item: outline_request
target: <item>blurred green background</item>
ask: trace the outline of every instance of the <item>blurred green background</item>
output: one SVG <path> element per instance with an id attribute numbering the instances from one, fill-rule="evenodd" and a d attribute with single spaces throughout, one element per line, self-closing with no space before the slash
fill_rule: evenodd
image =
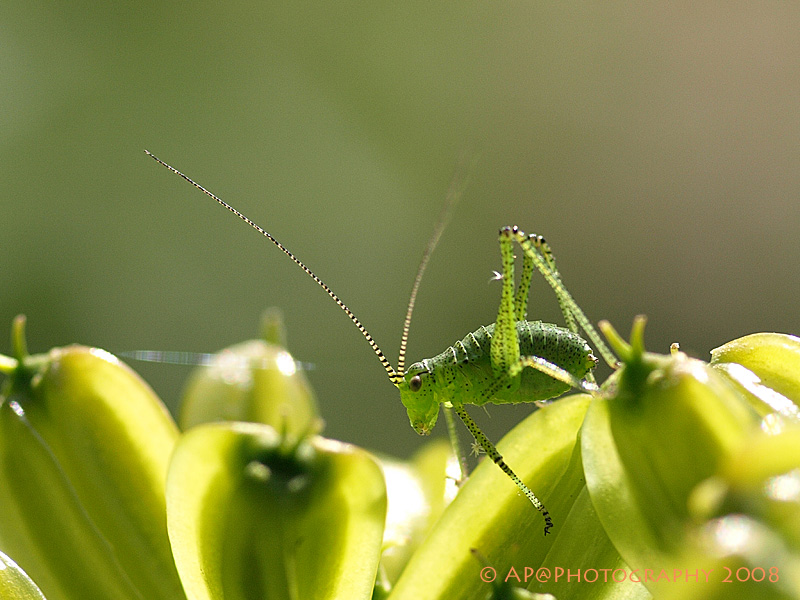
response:
<path id="1" fill-rule="evenodd" d="M 422 285 L 410 342 L 410 359 L 431 356 L 495 316 L 500 288 L 488 280 L 499 265 L 496 231 L 507 223 L 546 235 L 554 248 L 566 283 L 592 320 L 608 317 L 626 336 L 635 313 L 648 314 L 648 348 L 665 352 L 672 341 L 701 358 L 714 346 L 755 330 L 800 333 L 798 262 L 800 255 L 800 5 L 795 2 L 656 3 L 486 2 L 56 2 L 5 0 L 0 6 L 0 213 L 2 217 L 0 321 L 7 324 L 19 312 L 27 313 L 32 351 L 78 341 L 116 351 L 142 349 L 212 351 L 255 334 L 261 309 L 274 305 L 284 310 L 292 352 L 315 367 L 311 374 L 331 436 L 405 456 L 419 443 L 385 374 L 356 329 L 316 285 L 257 234 L 144 155 L 145 147 L 239 207 L 287 245 L 344 299 L 394 360 L 411 281 L 462 149 L 477 146 L 482 157 Z M 187 367 L 135 364 L 171 407 L 175 407 Z M 495 439 L 531 409 L 522 407 L 490 407 L 491 418 L 473 411 Z M 559 322 L 556 300 L 544 284 L 536 281 L 529 316 Z"/>

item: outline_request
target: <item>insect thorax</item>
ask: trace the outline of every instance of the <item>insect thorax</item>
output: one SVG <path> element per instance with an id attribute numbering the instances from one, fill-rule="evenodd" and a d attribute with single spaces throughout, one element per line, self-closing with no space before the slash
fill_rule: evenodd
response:
<path id="1" fill-rule="evenodd" d="M 560 395 L 569 389 L 568 385 L 532 368 L 524 368 L 517 384 L 509 390 L 505 389 L 489 397 L 484 394 L 485 390 L 497 380 L 497 374 L 493 371 L 490 355 L 491 340 L 494 330 L 494 324 L 479 328 L 438 355 L 415 364 L 409 370 L 424 367 L 426 384 L 431 387 L 439 402 L 446 401 L 468 404 L 533 402 L 544 400 Z M 536 356 L 556 365 L 578 378 L 583 378 L 596 364 L 588 343 L 576 333 L 561 327 L 539 321 L 518 321 L 516 326 L 521 356 Z"/>

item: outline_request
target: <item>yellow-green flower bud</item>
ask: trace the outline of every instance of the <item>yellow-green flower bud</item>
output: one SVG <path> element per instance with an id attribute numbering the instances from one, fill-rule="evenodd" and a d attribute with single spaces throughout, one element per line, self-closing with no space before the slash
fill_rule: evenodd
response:
<path id="1" fill-rule="evenodd" d="M 800 338 L 790 335 L 775 333 L 758 333 L 745 336 L 727 343 L 711 351 L 711 364 L 735 385 L 752 404 L 762 416 L 774 412 L 794 421 L 800 421 Z"/>
<path id="2" fill-rule="evenodd" d="M 739 450 L 721 465 L 718 475 L 704 482 L 694 492 L 691 499 L 691 509 L 699 518 L 722 517 L 731 514 L 746 514 L 772 528 L 796 553 L 800 553 L 800 427 L 792 424 L 782 426 L 780 431 L 756 431 Z"/>
<path id="3" fill-rule="evenodd" d="M 646 354 L 643 343 L 643 319 L 635 323 L 630 346 L 622 341 L 609 325 L 603 325 L 604 332 L 622 360 L 622 367 L 604 387 L 605 397 L 592 402 L 582 429 L 583 460 L 589 491 L 598 514 L 608 534 L 623 557 L 633 567 L 649 567 L 681 549 L 692 522 L 688 504 L 689 495 L 698 483 L 715 474 L 730 456 L 740 448 L 747 435 L 758 424 L 757 416 L 744 399 L 707 364 L 678 352 L 667 355 Z"/>
<path id="4" fill-rule="evenodd" d="M 186 594 L 194 600 L 240 600 L 259 598 L 369 599 L 378 567 L 386 507 L 385 485 L 380 467 L 363 449 L 317 437 L 304 439 L 295 446 L 284 446 L 286 440 L 266 424 L 240 423 L 211 423 L 194 427 L 180 438 L 171 463 L 167 483 L 167 507 L 169 536 Z"/>
<path id="5" fill-rule="evenodd" d="M 14 557 L 51 600 L 81 600 L 98 597 L 107 600 L 175 600 L 183 597 L 166 532 L 165 482 L 168 464 L 179 431 L 157 395 L 130 369 L 105 351 L 81 346 L 58 348 L 43 356 L 25 355 L 21 319 L 15 323 L 14 337 L 18 363 L 5 385 L 0 413 L 0 546 Z"/>
<path id="6" fill-rule="evenodd" d="M 180 408 L 179 424 L 183 430 L 202 423 L 222 421 L 247 421 L 267 424 L 286 435 L 301 438 L 319 433 L 322 426 L 313 392 L 303 371 L 283 345 L 282 323 L 278 311 L 266 311 L 262 321 L 263 339 L 248 341 L 234 345 L 217 353 L 211 365 L 197 368 L 188 382 Z"/>

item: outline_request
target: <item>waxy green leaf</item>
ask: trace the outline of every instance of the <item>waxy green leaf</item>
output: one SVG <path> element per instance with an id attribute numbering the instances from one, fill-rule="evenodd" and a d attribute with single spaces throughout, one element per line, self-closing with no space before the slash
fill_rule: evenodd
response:
<path id="1" fill-rule="evenodd" d="M 580 462 L 571 461 L 579 428 L 591 399 L 583 394 L 561 399 L 532 414 L 502 439 L 497 448 L 519 476 L 533 488 L 552 516 L 555 527 L 549 536 L 543 536 L 543 518 L 502 471 L 490 461 L 484 461 L 472 474 L 443 514 L 423 544 L 411 559 L 390 595 L 391 600 L 454 598 L 462 600 L 483 600 L 492 589 L 489 583 L 481 580 L 481 565 L 469 550 L 477 549 L 501 577 L 513 566 L 533 566 L 541 564 L 550 549 L 564 530 L 568 515 L 584 484 Z"/>

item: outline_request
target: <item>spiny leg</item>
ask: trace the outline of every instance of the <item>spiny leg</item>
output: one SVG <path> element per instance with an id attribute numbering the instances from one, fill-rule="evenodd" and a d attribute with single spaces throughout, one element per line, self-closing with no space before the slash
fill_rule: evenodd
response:
<path id="1" fill-rule="evenodd" d="M 559 282 L 563 288 L 563 283 L 560 278 L 560 274 L 557 269 L 554 256 L 550 247 L 542 236 L 534 234 L 528 234 L 528 239 L 533 249 L 550 270 L 552 274 Z M 521 305 L 526 306 L 528 293 L 530 286 L 531 278 L 534 267 L 534 262 L 529 252 L 525 252 L 523 258 L 523 277 L 520 282 L 520 286 L 517 291 L 517 308 L 524 316 L 525 310 Z M 557 299 L 568 329 L 579 334 L 578 325 L 572 312 L 561 296 L 557 294 Z M 527 281 L 525 281 L 526 272 L 528 274 Z M 525 287 L 521 288 L 524 281 Z"/>
<path id="2" fill-rule="evenodd" d="M 559 284 L 563 287 L 552 250 L 543 237 L 535 234 L 529 234 L 528 239 L 534 252 L 523 252 L 523 271 L 516 295 L 518 320 L 525 318 L 529 292 L 534 266 L 534 259 L 531 255 L 536 253 L 550 270 L 552 275 L 558 280 Z M 574 333 L 579 334 L 578 326 L 575 317 L 561 295 L 556 295 L 567 328 Z M 594 373 L 589 372 L 585 375 L 588 382 L 595 383 Z M 511 240 L 504 240 L 501 236 L 501 243 L 512 244 Z"/>
<path id="3" fill-rule="evenodd" d="M 555 262 L 555 258 L 549 245 L 542 236 L 529 233 L 527 237 L 533 251 L 523 253 L 523 271 L 517 291 L 516 296 L 517 311 L 518 319 L 521 320 L 525 317 L 530 286 L 534 267 L 534 253 L 544 263 L 559 283 L 563 287 Z M 578 326 L 575 317 L 561 295 L 557 294 L 556 297 L 565 320 L 565 324 L 570 331 L 579 334 Z M 501 245 L 513 245 L 512 240 L 500 236 Z M 586 376 L 587 381 L 594 383 L 595 379 L 593 373 L 589 372 Z"/>
<path id="4" fill-rule="evenodd" d="M 554 255 L 551 248 L 542 236 L 533 234 L 528 236 L 529 240 L 535 248 L 539 250 L 546 263 L 550 268 L 553 275 L 557 280 L 562 288 L 564 287 L 560 274 L 556 266 Z M 557 294 L 557 298 L 561 309 L 570 330 L 578 334 L 578 327 L 575 316 L 566 303 L 561 295 Z"/>
<path id="5" fill-rule="evenodd" d="M 507 474 L 517 486 L 525 495 L 537 510 L 542 513 L 545 520 L 544 534 L 547 535 L 553 526 L 553 522 L 545 506 L 505 462 L 500 454 L 494 445 L 486 436 L 468 414 L 463 406 L 455 406 L 454 409 L 476 441 L 484 450 L 494 463 L 498 465 L 502 471 Z"/>
<path id="6" fill-rule="evenodd" d="M 516 321 L 522 321 L 526 320 L 527 314 L 528 297 L 534 269 L 534 264 L 532 259 L 525 254 L 523 258 L 523 262 L 522 271 L 516 292 L 514 300 L 516 311 Z"/>
<path id="7" fill-rule="evenodd" d="M 503 234 L 505 230 L 501 230 L 499 238 L 503 270 L 502 279 L 502 295 L 491 346 L 493 371 L 495 375 L 508 374 L 510 367 L 518 362 L 520 357 L 518 336 L 516 330 L 516 322 L 526 319 L 528 297 L 534 268 L 544 269 L 563 286 L 556 268 L 553 254 L 543 237 L 534 234 L 527 236 L 529 243 L 529 250 L 524 253 L 522 271 L 515 294 L 513 289 L 515 258 L 513 248 L 513 240 Z M 561 296 L 557 295 L 568 328 L 578 334 L 578 328 L 572 312 L 562 300 Z M 566 383 L 575 387 L 571 380 Z"/>
<path id="8" fill-rule="evenodd" d="M 500 233 L 501 246 L 505 244 L 504 240 L 514 240 L 520 245 L 525 253 L 531 260 L 536 268 L 552 288 L 556 294 L 560 304 L 565 307 L 574 317 L 581 329 L 583 329 L 606 362 L 615 369 L 617 365 L 617 359 L 608 348 L 591 323 L 569 293 L 563 284 L 557 271 L 554 271 L 538 251 L 527 235 L 515 226 L 501 228 Z M 554 258 L 551 263 L 554 265 Z"/>
<path id="9" fill-rule="evenodd" d="M 490 349 L 493 372 L 497 379 L 486 394 L 489 398 L 502 388 L 514 385 L 513 379 L 518 376 L 525 366 L 531 366 L 574 388 L 591 393 L 587 388 L 587 384 L 559 367 L 539 357 L 521 357 L 520 353 L 516 322 L 523 319 L 534 266 L 560 284 L 560 278 L 555 268 L 555 260 L 549 247 L 541 236 L 530 236 L 520 233 L 528 242 L 528 247 L 524 257 L 523 270 L 519 285 L 514 294 L 514 263 L 513 240 L 505 235 L 510 228 L 505 228 L 500 231 L 500 247 L 503 271 L 501 300 Z M 564 316 L 577 334 L 577 328 L 571 312 L 562 306 Z M 590 372 L 587 376 L 591 384 L 595 383 Z"/>
<path id="10" fill-rule="evenodd" d="M 509 387 L 515 378 L 519 376 L 524 368 L 529 367 L 537 370 L 580 391 L 592 395 L 596 395 L 599 389 L 595 382 L 581 380 L 557 365 L 537 356 L 521 356 L 516 362 L 510 365 L 507 372 L 494 380 L 492 384 L 485 388 L 481 395 L 484 402 L 493 397 L 504 388 Z"/>
<path id="11" fill-rule="evenodd" d="M 538 267 L 544 276 L 543 268 L 549 270 L 550 274 L 557 280 L 559 286 L 563 288 L 559 273 L 556 267 L 554 255 L 549 245 L 542 236 L 534 234 L 527 234 L 529 246 L 523 254 L 523 270 L 517 290 L 515 300 L 518 320 L 522 320 L 526 317 L 529 291 L 534 268 Z M 580 333 L 573 312 L 565 302 L 561 294 L 555 293 L 568 329 L 576 333 Z M 513 240 L 505 234 L 506 226 L 500 233 L 501 253 L 513 252 L 511 248 Z M 518 228 L 514 227 L 512 231 Z"/>
<path id="12" fill-rule="evenodd" d="M 585 332 L 607 364 L 613 368 L 617 367 L 618 361 L 566 288 L 556 267 L 554 255 L 550 246 L 541 236 L 527 236 L 515 227 L 511 229 L 516 240 L 522 248 L 526 257 L 530 256 L 536 267 L 551 286 L 555 293 L 569 329 L 578 333 L 578 325 Z"/>
<path id="13" fill-rule="evenodd" d="M 508 377 L 513 378 L 520 373 L 526 367 L 531 367 L 553 378 L 563 382 L 578 390 L 591 395 L 595 395 L 599 389 L 597 385 L 592 381 L 585 381 L 580 379 L 558 366 L 538 356 L 523 356 L 513 365 L 509 369 Z M 587 376 L 591 375 L 590 371 Z"/>
<path id="14" fill-rule="evenodd" d="M 582 381 L 560 367 L 540 357 L 532 356 L 522 356 L 514 363 L 509 366 L 508 372 L 496 378 L 492 385 L 486 388 L 481 394 L 484 399 L 492 397 L 504 387 L 508 387 L 513 379 L 519 376 L 524 368 L 528 367 L 536 369 L 579 390 L 592 395 L 596 394 L 599 388 L 592 382 Z M 553 526 L 552 520 L 543 504 L 505 462 L 496 448 L 467 413 L 462 404 L 453 408 L 472 435 L 476 442 L 485 452 L 517 486 L 526 496 L 537 510 L 541 512 L 545 519 L 545 536 Z"/>
<path id="15" fill-rule="evenodd" d="M 490 347 L 490 355 L 493 374 L 498 377 L 508 372 L 509 367 L 518 361 L 520 356 L 519 341 L 516 326 L 518 320 L 518 306 L 514 291 L 514 280 L 515 258 L 512 245 L 508 239 L 505 244 L 501 242 L 502 277 L 501 281 L 502 285 L 501 298 Z"/>

